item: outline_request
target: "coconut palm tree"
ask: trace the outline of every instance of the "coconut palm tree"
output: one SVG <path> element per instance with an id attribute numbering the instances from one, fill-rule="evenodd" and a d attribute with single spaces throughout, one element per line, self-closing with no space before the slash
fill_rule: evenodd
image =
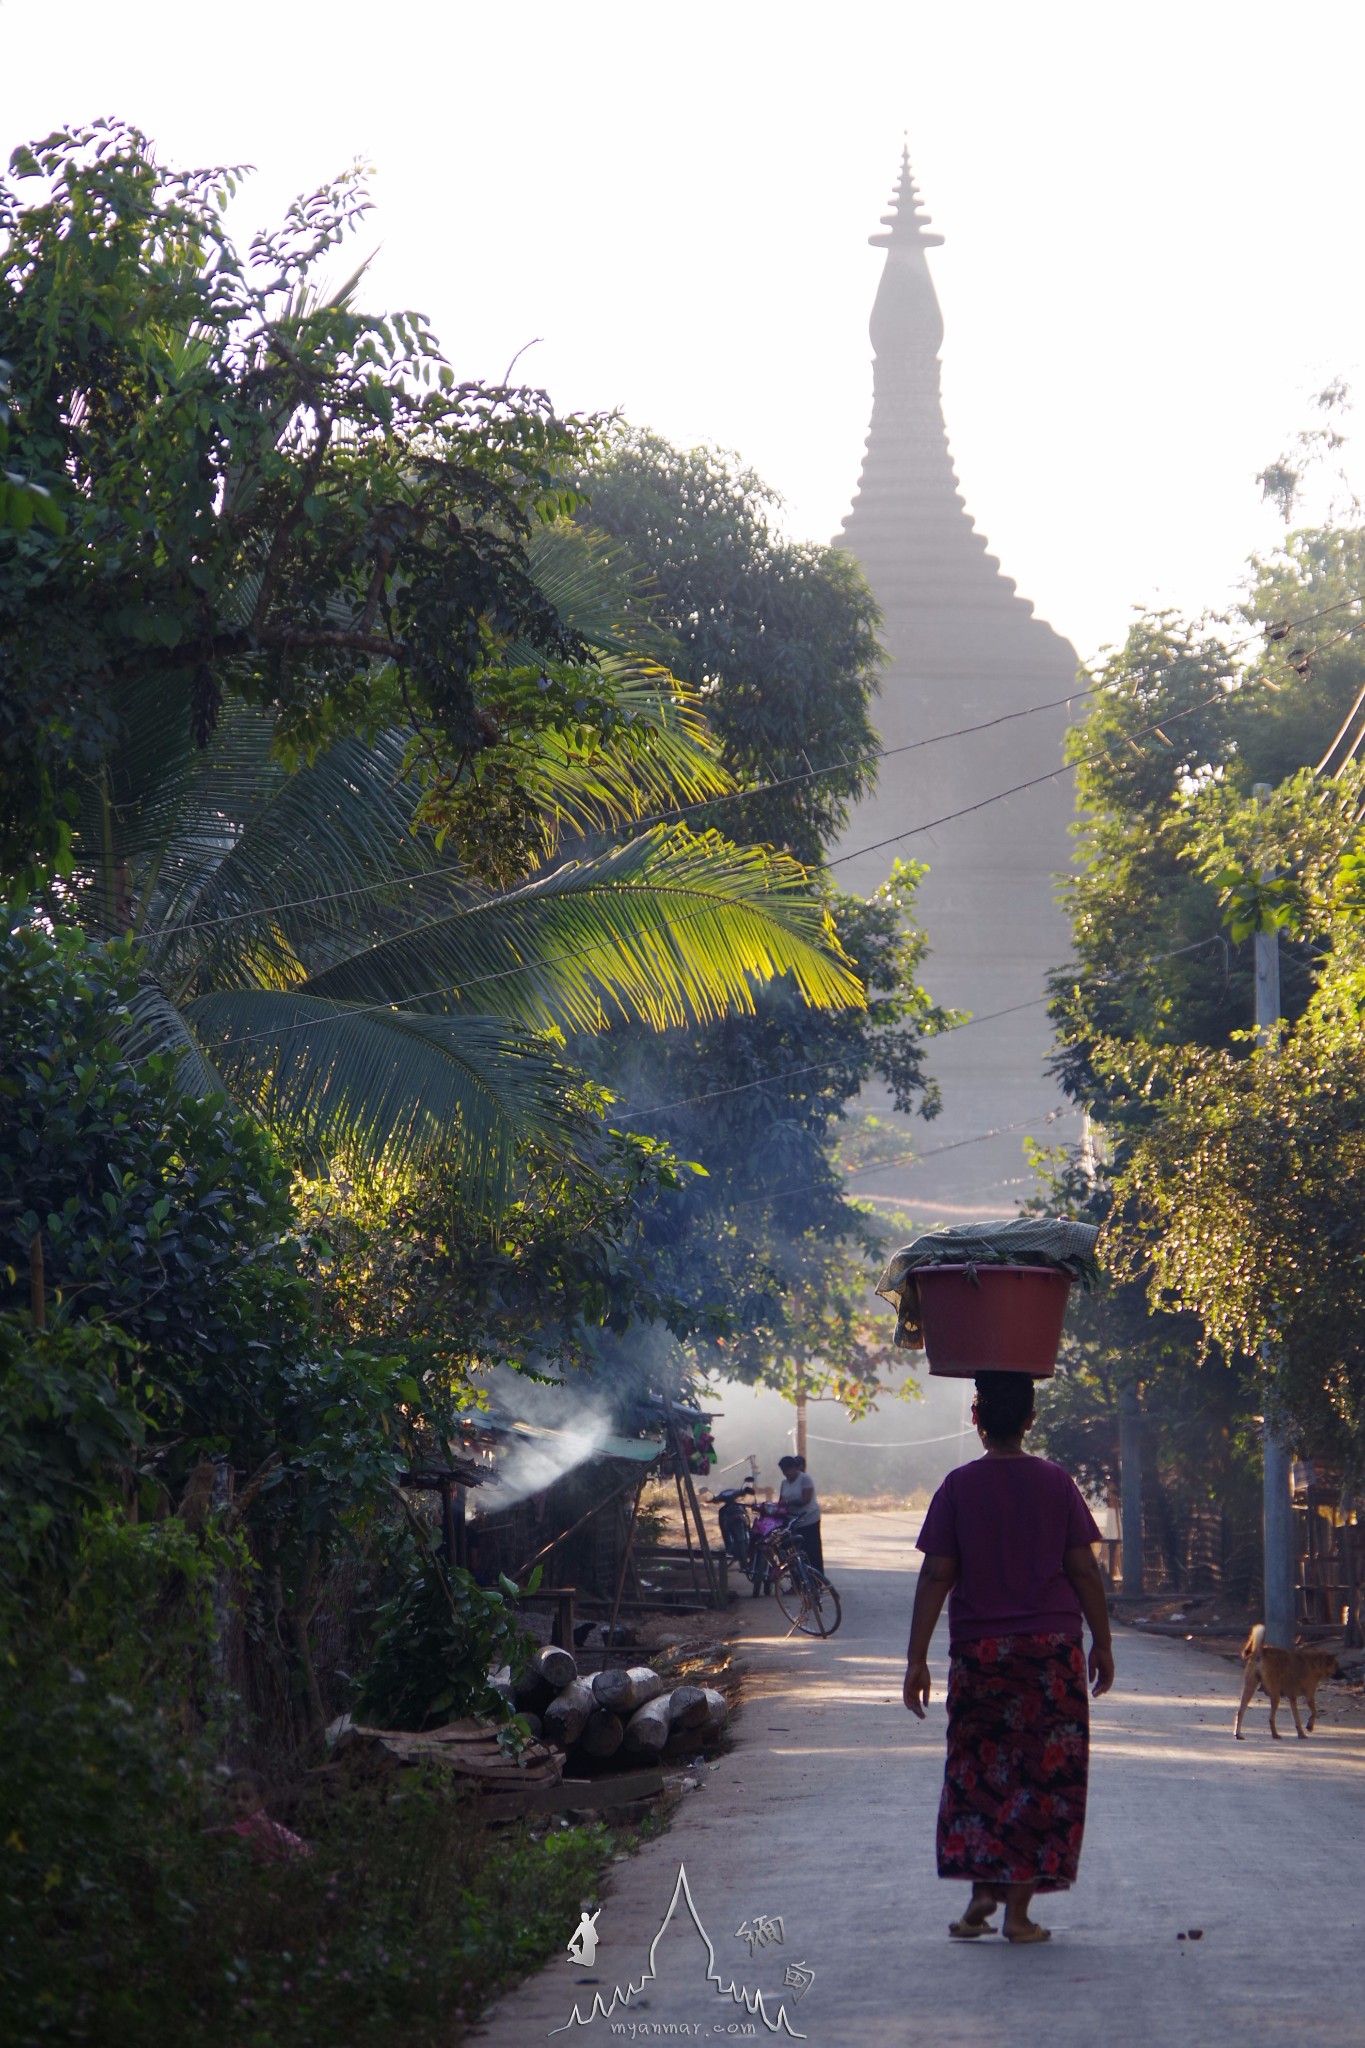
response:
<path id="1" fill-rule="evenodd" d="M 292 772 L 277 760 L 270 712 L 229 702 L 206 748 L 197 748 L 156 681 L 126 684 L 119 700 L 119 734 L 87 789 L 75 838 L 80 912 L 95 930 L 136 932 L 145 953 L 145 986 L 130 1025 L 141 1048 L 173 1048 L 198 1087 L 226 1087 L 287 1137 L 356 1156 L 451 1168 L 471 1205 L 496 1205 L 508 1192 L 518 1152 L 530 1141 L 570 1149 L 587 1125 L 583 1084 L 556 1050 L 562 1033 L 600 1030 L 623 1018 L 661 1027 L 751 1006 L 754 983 L 787 973 L 813 1006 L 860 1004 L 863 993 L 801 868 L 787 858 L 648 820 L 652 812 L 711 801 L 729 788 L 694 702 L 605 615 L 610 590 L 577 535 L 553 535 L 541 546 L 540 571 L 557 604 L 577 612 L 601 651 L 592 687 L 613 693 L 621 715 L 611 738 L 535 730 L 479 756 L 473 791 L 501 778 L 531 821 L 541 867 L 495 885 L 413 821 L 409 736 L 395 730 L 341 741 Z M 617 835 L 588 853 L 582 835 Z M 563 857 L 566 832 L 580 841 L 575 858 Z"/>

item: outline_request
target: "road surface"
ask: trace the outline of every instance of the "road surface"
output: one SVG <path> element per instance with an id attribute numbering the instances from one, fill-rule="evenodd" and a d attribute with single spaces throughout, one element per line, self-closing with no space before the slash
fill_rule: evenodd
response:
<path id="1" fill-rule="evenodd" d="M 1078 1885 L 1038 1902 L 1035 1914 L 1055 1929 L 1049 1946 L 1011 1949 L 996 1937 L 950 1944 L 945 1927 L 967 1894 L 934 1874 L 934 1820 L 943 1767 L 945 1626 L 935 1640 L 935 1696 L 927 1723 L 913 1721 L 899 1699 L 913 1587 L 915 1515 L 873 1514 L 826 1518 L 827 1567 L 844 1596 L 844 1628 L 826 1643 L 786 1637 L 773 1602 L 744 1603 L 742 1654 L 751 1671 L 735 1749 L 684 1798 L 672 1828 L 615 1872 L 595 1927 L 601 1943 L 590 1967 L 559 1958 L 500 2004 L 479 2036 L 480 2048 L 524 2048 L 536 2041 L 808 2040 L 813 2048 L 1014 2048 L 1033 2041 L 1054 2048 L 1202 2048 L 1365 2043 L 1365 1728 L 1324 1716 L 1310 1740 L 1271 1741 L 1264 1698 L 1250 1708 L 1244 1742 L 1231 1737 L 1241 1668 L 1187 1645 L 1119 1630 L 1117 1690 L 1094 1707 L 1090 1814 Z"/>

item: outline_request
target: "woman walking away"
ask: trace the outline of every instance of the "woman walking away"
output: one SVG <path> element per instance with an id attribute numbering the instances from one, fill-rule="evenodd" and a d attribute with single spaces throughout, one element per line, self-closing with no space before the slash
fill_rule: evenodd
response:
<path id="1" fill-rule="evenodd" d="M 966 1940 L 994 1931 L 989 1916 L 1004 1903 L 1004 1937 L 1013 1943 L 1044 1942 L 1051 1932 L 1029 1918 L 1034 1892 L 1064 1890 L 1075 1880 L 1084 1828 L 1088 1769 L 1089 1724 L 1082 1616 L 1091 1630 L 1088 1672 L 1096 1698 L 1111 1688 L 1114 1670 L 1107 1601 L 1091 1545 L 1101 1538 L 1076 1484 L 1061 1467 L 1024 1452 L 1022 1439 L 1034 1418 L 1034 1383 L 1024 1373 L 979 1374 L 973 1416 L 986 1455 L 949 1473 L 931 1502 L 917 1545 L 924 1554 L 914 1605 L 904 1690 L 905 1707 L 922 1720 L 930 1695 L 929 1644 L 945 1598 L 949 1598 L 950 1654 L 947 1761 L 937 1829 L 938 1875 L 972 1882 L 971 1902 L 948 1932 Z"/>

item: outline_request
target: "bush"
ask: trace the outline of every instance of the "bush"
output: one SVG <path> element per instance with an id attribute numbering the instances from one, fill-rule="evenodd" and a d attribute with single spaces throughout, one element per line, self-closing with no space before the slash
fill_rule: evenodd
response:
<path id="1" fill-rule="evenodd" d="M 285 1174 L 266 1137 L 220 1095 L 201 1100 L 180 1087 L 169 1055 L 136 1061 L 125 1049 L 138 990 L 138 964 L 130 941 L 98 946 L 81 935 L 20 920 L 0 931 L 0 1275 L 7 1266 L 12 1306 L 27 1298 L 29 1249 L 41 1233 L 53 1322 L 110 1319 L 156 1362 L 143 1394 L 172 1416 L 180 1405 L 200 1432 L 232 1433 L 249 1404 L 262 1335 L 273 1329 L 293 1329 L 308 1312 Z"/>
<path id="2" fill-rule="evenodd" d="M 498 1589 L 482 1587 L 468 1570 L 448 1567 L 425 1543 L 399 1590 L 381 1606 L 373 1659 L 358 1696 L 357 1715 L 381 1726 L 417 1731 L 471 1714 L 506 1719 L 506 1703 L 489 1685 L 489 1672 L 505 1663 L 520 1671 L 534 1649 L 533 1639 L 519 1626 L 515 1616 L 516 1584 L 503 1576 Z M 529 1590 L 539 1584 L 538 1571 Z"/>
<path id="3" fill-rule="evenodd" d="M 447 1777 L 406 1774 L 398 1790 L 360 1789 L 330 1804 L 304 1802 L 289 1818 L 314 1849 L 310 1860 L 260 1865 L 245 1842 L 226 1832 L 202 1752 L 175 1751 L 164 1722 L 85 1675 L 83 1685 L 55 1674 L 25 1714 L 8 1688 L 0 1710 L 0 1741 L 23 1740 L 28 1768 L 20 1818 L 0 1848 L 0 2001 L 5 2041 L 21 2048 L 89 2041 L 101 2048 L 146 2048 L 149 2040 L 276 2048 L 389 2048 L 400 2035 L 408 2048 L 449 2048 L 493 1993 L 563 1945 L 615 1842 L 600 1827 L 488 1830 Z"/>
<path id="4" fill-rule="evenodd" d="M 19 1602 L 46 1577 L 63 1581 L 74 1568 L 85 1516 L 114 1479 L 132 1480 L 143 1435 L 143 1418 L 134 1403 L 135 1380 L 131 1346 L 122 1332 L 106 1324 L 86 1324 L 44 1331 L 34 1329 L 27 1315 L 0 1315 L 0 1597 Z"/>

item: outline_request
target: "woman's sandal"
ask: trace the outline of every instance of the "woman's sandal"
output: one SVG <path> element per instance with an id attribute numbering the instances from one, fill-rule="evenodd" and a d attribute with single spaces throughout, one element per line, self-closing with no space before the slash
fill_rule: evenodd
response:
<path id="1" fill-rule="evenodd" d="M 961 1940 L 972 1940 L 986 1934 L 994 1934 L 997 1930 L 988 1919 L 971 1921 L 964 1917 L 949 1925 L 950 1938 Z"/>
<path id="2" fill-rule="evenodd" d="M 1031 1923 L 1024 1929 L 1012 1933 L 1007 1927 L 1001 1930 L 1007 1942 L 1027 1945 L 1051 1940 L 1051 1929 L 1035 1923 Z"/>

